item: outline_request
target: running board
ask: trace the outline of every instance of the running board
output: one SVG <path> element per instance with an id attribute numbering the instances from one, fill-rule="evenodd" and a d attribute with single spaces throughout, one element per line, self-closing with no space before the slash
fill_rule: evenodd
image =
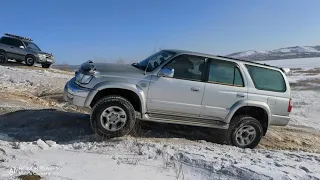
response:
<path id="1" fill-rule="evenodd" d="M 157 114 L 151 113 L 147 113 L 149 114 L 145 114 L 142 120 L 149 121 L 165 123 L 177 124 L 186 125 L 196 126 L 214 128 L 223 129 L 227 129 L 229 128 L 229 124 L 211 119 L 207 119 L 188 117 L 177 116 L 171 115 Z"/>

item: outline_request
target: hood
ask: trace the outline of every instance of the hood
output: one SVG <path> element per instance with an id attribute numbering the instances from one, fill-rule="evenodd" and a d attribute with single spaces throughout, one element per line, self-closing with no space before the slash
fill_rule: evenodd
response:
<path id="1" fill-rule="evenodd" d="M 38 51 L 33 49 L 28 49 L 29 51 L 40 54 L 44 54 L 48 56 L 48 57 L 52 57 L 54 56 L 50 53 L 42 51 Z"/>
<path id="2" fill-rule="evenodd" d="M 27 48 L 27 50 L 37 53 L 42 54 L 51 55 L 51 53 L 46 52 L 42 51 L 34 50 L 36 49 Z"/>
<path id="3" fill-rule="evenodd" d="M 102 75 L 112 73 L 112 74 L 116 73 L 127 74 L 133 74 L 131 73 L 137 74 L 135 73 L 142 74 L 143 72 L 143 71 L 137 68 L 136 68 L 129 64 L 123 64 L 105 63 L 94 63 L 91 61 L 87 61 L 81 65 L 80 70 L 84 72 L 88 72 L 89 73 L 94 71 Z"/>

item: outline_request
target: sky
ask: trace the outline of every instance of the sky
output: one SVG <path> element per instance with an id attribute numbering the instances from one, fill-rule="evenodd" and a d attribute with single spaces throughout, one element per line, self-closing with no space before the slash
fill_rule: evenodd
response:
<path id="1" fill-rule="evenodd" d="M 181 49 L 213 54 L 225 55 L 239 51 L 252 50 L 269 50 L 283 47 L 301 45 L 320 45 L 320 0 L 310 0 L 306 1 L 298 0 L 188 0 L 89 0 L 54 0 L 50 1 L 30 0 L 26 1 L 16 0 L 3 0 L 1 4 L 0 19 L 0 35 L 6 32 L 32 38 L 37 45 L 44 51 L 54 54 L 57 63 L 79 64 L 90 59 L 94 60 L 113 61 L 119 59 L 129 62 L 138 62 L 156 50 L 163 49 Z"/>

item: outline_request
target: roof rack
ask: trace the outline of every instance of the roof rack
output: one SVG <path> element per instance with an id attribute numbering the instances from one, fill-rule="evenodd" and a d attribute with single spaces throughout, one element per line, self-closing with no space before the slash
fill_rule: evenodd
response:
<path id="1" fill-rule="evenodd" d="M 260 63 L 253 61 L 246 60 L 234 58 L 232 57 L 222 56 L 218 55 L 217 57 L 229 59 L 236 60 L 240 61 L 247 62 L 259 65 L 263 65 L 276 68 L 281 69 L 279 70 L 284 71 L 283 68 L 275 66 L 270 65 L 265 63 Z"/>
<path id="2" fill-rule="evenodd" d="M 22 40 L 34 41 L 30 38 L 20 36 L 7 33 L 5 33 L 5 35 L 11 37 L 16 38 Z"/>
<path id="3" fill-rule="evenodd" d="M 241 59 L 239 59 L 231 57 L 224 56 L 218 55 L 217 57 L 225 58 L 230 59 L 241 61 L 247 62 L 255 64 L 263 65 L 272 67 L 276 67 L 274 66 L 272 66 L 268 64 L 255 62 L 256 61 L 252 61 Z M 277 68 L 279 68 L 278 66 Z"/>

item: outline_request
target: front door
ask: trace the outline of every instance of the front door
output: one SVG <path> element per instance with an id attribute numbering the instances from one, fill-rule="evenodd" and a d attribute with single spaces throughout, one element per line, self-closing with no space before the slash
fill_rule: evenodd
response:
<path id="1" fill-rule="evenodd" d="M 227 61 L 220 60 L 210 59 L 209 67 L 208 80 L 205 86 L 205 90 L 203 98 L 201 116 L 203 118 L 224 121 L 229 112 L 231 107 L 238 101 L 247 99 L 247 93 L 248 89 L 245 85 L 240 68 L 238 66 L 235 62 Z"/>
<path id="2" fill-rule="evenodd" d="M 193 117 L 200 117 L 201 103 L 204 91 L 204 87 L 205 83 L 202 80 L 202 74 L 204 67 L 203 65 L 205 61 L 204 57 L 185 55 L 180 55 L 163 67 L 168 67 L 173 68 L 175 73 L 173 78 L 153 76 L 149 87 L 147 99 L 147 109 L 148 113 L 182 116 Z"/>

